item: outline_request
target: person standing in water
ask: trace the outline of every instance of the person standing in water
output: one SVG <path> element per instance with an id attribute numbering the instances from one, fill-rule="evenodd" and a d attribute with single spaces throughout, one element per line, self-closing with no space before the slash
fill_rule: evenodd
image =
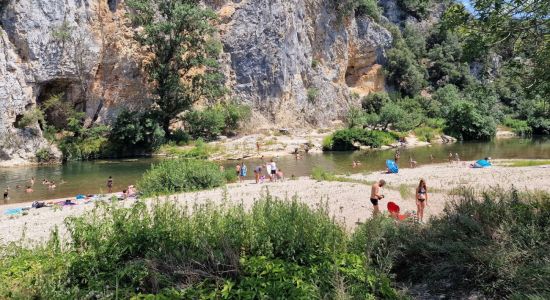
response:
<path id="1" fill-rule="evenodd" d="M 9 200 L 9 187 L 6 187 L 5 191 L 4 189 L 3 200 L 5 201 Z"/>
<path id="2" fill-rule="evenodd" d="M 398 148 L 395 153 L 394 158 L 395 163 L 398 163 L 400 156 L 400 152 Z"/>
<path id="3" fill-rule="evenodd" d="M 277 171 L 277 167 L 275 162 L 272 158 L 270 163 L 271 167 L 271 173 L 270 175 L 271 181 L 277 181 L 277 177 L 276 175 Z"/>
<path id="4" fill-rule="evenodd" d="M 435 161 L 433 154 L 430 154 L 430 159 L 431 163 L 434 163 L 434 159 Z"/>
<path id="5" fill-rule="evenodd" d="M 370 200 L 373 205 L 374 210 L 373 211 L 373 216 L 377 216 L 380 212 L 378 203 L 381 199 L 385 198 L 383 197 L 385 196 L 380 194 L 380 190 L 385 184 L 385 180 L 382 179 L 372 185 L 371 189 L 371 193 Z"/>
<path id="6" fill-rule="evenodd" d="M 247 168 L 243 161 L 242 161 L 240 166 L 239 179 L 240 182 L 243 182 L 245 177 L 247 176 Z"/>
<path id="7" fill-rule="evenodd" d="M 33 178 L 32 176 L 30 180 L 30 185 L 33 186 L 34 186 L 35 180 L 34 176 Z"/>
<path id="8" fill-rule="evenodd" d="M 426 183 L 424 179 L 421 179 L 418 186 L 416 190 L 416 201 L 418 216 L 420 222 L 423 222 L 424 210 L 427 204 L 428 200 L 428 195 Z"/>
<path id="9" fill-rule="evenodd" d="M 107 184 L 108 192 L 111 193 L 112 193 L 113 184 L 113 180 L 112 176 L 109 176 L 108 181 L 107 179 Z"/>
<path id="10" fill-rule="evenodd" d="M 257 185 L 260 181 L 260 178 L 262 174 L 262 167 L 260 164 L 259 166 L 256 166 L 255 170 L 254 168 L 255 181 Z"/>
<path id="11" fill-rule="evenodd" d="M 448 157 L 449 164 L 450 163 L 454 162 L 453 161 L 453 155 L 450 151 Z"/>

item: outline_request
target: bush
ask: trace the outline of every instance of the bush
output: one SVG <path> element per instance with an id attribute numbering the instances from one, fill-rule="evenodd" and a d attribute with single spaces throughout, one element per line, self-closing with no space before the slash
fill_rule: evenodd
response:
<path id="1" fill-rule="evenodd" d="M 42 163 L 46 163 L 50 162 L 55 159 L 55 157 L 51 151 L 47 148 L 41 148 L 35 154 L 37 162 Z"/>
<path id="2" fill-rule="evenodd" d="M 1 248 L 0 273 L 0 297 L 48 299 L 63 298 L 125 298 L 216 299 L 254 299 L 265 298 L 276 299 L 315 298 L 332 299 L 338 294 L 355 298 L 376 298 L 395 299 L 399 297 L 386 275 L 373 272 L 361 253 L 347 253 L 349 238 L 345 230 L 333 221 L 323 203 L 314 209 L 296 199 L 279 200 L 266 193 L 247 210 L 242 206 L 217 206 L 209 203 L 191 208 L 171 201 L 156 202 L 149 206 L 140 201 L 128 207 L 104 203 L 82 216 L 68 218 L 66 224 L 70 237 L 63 247 L 55 234 L 49 244 L 29 249 L 14 245 Z"/>
<path id="3" fill-rule="evenodd" d="M 224 175 L 216 164 L 208 161 L 188 159 L 167 159 L 151 167 L 138 182 L 138 189 L 146 196 L 152 196 L 199 190 L 222 186 L 225 181 Z"/>
<path id="4" fill-rule="evenodd" d="M 399 137 L 397 134 L 375 130 L 367 130 L 360 128 L 350 128 L 336 131 L 331 137 L 330 140 L 331 149 L 328 149 L 329 144 L 327 139 L 327 144 L 323 144 L 323 150 L 342 151 L 357 150 L 359 145 L 369 146 L 373 148 L 379 148 L 380 146 L 394 143 Z"/>
<path id="5" fill-rule="evenodd" d="M 156 116 L 149 113 L 144 113 L 128 111 L 122 111 L 117 117 L 109 137 L 110 142 L 113 144 L 119 154 L 127 155 L 130 154 L 136 154 L 143 151 L 150 152 L 159 148 L 165 141 L 165 133 L 161 125 L 157 120 Z"/>
<path id="6" fill-rule="evenodd" d="M 429 226 L 403 226 L 399 235 L 392 234 L 385 237 L 395 250 L 403 249 L 394 264 L 394 270 L 400 280 L 410 280 L 417 283 L 426 283 L 433 289 L 455 290 L 462 291 L 467 295 L 474 291 L 483 291 L 488 298 L 499 299 L 513 298 L 522 299 L 533 297 L 545 298 L 549 297 L 548 283 L 550 279 L 550 254 L 547 250 L 550 245 L 550 193 L 519 193 L 515 190 L 507 191 L 497 190 L 487 191 L 477 195 L 469 190 L 461 190 L 453 202 L 449 203 L 441 216 L 430 221 Z"/>
<path id="7" fill-rule="evenodd" d="M 358 15 L 367 15 L 371 17 L 374 21 L 378 22 L 380 19 L 380 8 L 379 8 L 376 0 L 356 0 L 357 2 L 357 6 L 355 10 L 357 16 Z"/>
<path id="8" fill-rule="evenodd" d="M 458 101 L 460 102 L 453 103 L 449 112 L 447 119 L 447 126 L 445 130 L 451 135 L 455 136 L 464 140 L 488 140 L 494 137 L 496 130 L 496 125 L 493 119 L 490 115 L 484 115 L 477 109 L 475 104 L 467 101 Z"/>
<path id="9" fill-rule="evenodd" d="M 212 108 L 208 108 L 201 111 L 197 110 L 187 112 L 184 118 L 185 126 L 186 129 L 193 138 L 203 138 L 207 140 L 212 140 L 218 137 L 222 132 L 225 125 L 225 116 L 223 112 L 219 110 Z"/>
<path id="10" fill-rule="evenodd" d="M 235 170 L 231 169 L 227 169 L 222 173 L 224 174 L 225 182 L 228 183 L 233 183 L 237 182 L 238 178 L 237 174 L 236 174 Z"/>
<path id="11" fill-rule="evenodd" d="M 531 135 L 532 133 L 532 129 L 529 125 L 527 121 L 515 119 L 509 117 L 504 119 L 503 124 L 506 126 L 511 128 L 513 132 L 519 135 Z"/>
<path id="12" fill-rule="evenodd" d="M 363 109 L 366 113 L 373 113 L 378 114 L 382 111 L 381 110 L 386 104 L 391 102 L 391 100 L 388 94 L 384 92 L 380 92 L 376 93 L 370 93 L 362 99 L 361 104 L 361 105 Z"/>
<path id="13" fill-rule="evenodd" d="M 239 126 L 240 122 L 244 121 L 250 118 L 251 114 L 251 110 L 249 106 L 232 103 L 224 103 L 201 110 L 194 110 L 187 113 L 183 119 L 186 129 L 193 138 L 202 138 L 206 140 L 213 140 L 223 133 L 228 134 L 234 134 L 234 132 Z"/>
<path id="14" fill-rule="evenodd" d="M 430 142 L 437 136 L 441 135 L 442 131 L 440 128 L 432 128 L 427 126 L 423 126 L 414 129 L 414 132 L 417 138 L 421 141 Z"/>
<path id="15" fill-rule="evenodd" d="M 21 128 L 33 127 L 45 123 L 45 119 L 44 114 L 39 108 L 35 107 L 33 107 L 33 108 L 25 112 L 19 121 L 17 122 L 16 127 Z"/>
<path id="16" fill-rule="evenodd" d="M 315 103 L 316 100 L 319 93 L 318 89 L 314 88 L 309 88 L 307 91 L 307 98 L 310 103 Z"/>

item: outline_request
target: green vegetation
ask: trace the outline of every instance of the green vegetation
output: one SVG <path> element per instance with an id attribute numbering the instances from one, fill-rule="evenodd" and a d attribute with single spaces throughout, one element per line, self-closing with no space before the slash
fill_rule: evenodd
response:
<path id="1" fill-rule="evenodd" d="M 531 135 L 532 133 L 532 129 L 529 125 L 528 121 L 515 119 L 508 117 L 504 119 L 503 124 L 505 126 L 511 128 L 512 131 L 517 134 L 522 136 Z"/>
<path id="2" fill-rule="evenodd" d="M 430 142 L 437 136 L 441 135 L 442 133 L 441 129 L 439 128 L 434 128 L 427 126 L 421 126 L 423 127 L 418 127 L 413 130 L 414 133 L 417 138 L 421 141 Z"/>
<path id="3" fill-rule="evenodd" d="M 266 194 L 247 211 L 243 206 L 216 206 L 210 203 L 189 208 L 170 201 L 158 202 L 149 207 L 141 201 L 127 208 L 111 204 L 99 205 L 84 216 L 69 218 L 66 222 L 71 239 L 63 243 L 55 233 L 47 244 L 29 250 L 15 244 L 1 248 L 0 275 L 0 298 L 76 299 L 89 297 L 110 298 L 150 297 L 155 293 L 158 297 L 186 299 L 233 299 L 278 298 L 282 299 L 317 298 L 397 299 L 403 297 L 392 287 L 388 274 L 376 271 L 364 255 L 362 247 L 348 249 L 350 239 L 345 230 L 332 220 L 323 204 L 314 210 L 296 200 L 283 201 Z"/>
<path id="4" fill-rule="evenodd" d="M 143 152 L 147 153 L 158 149 L 165 141 L 165 133 L 155 116 L 150 113 L 142 113 L 127 111 L 123 111 L 118 116 L 112 127 L 109 137 L 110 142 L 120 154 L 125 155 L 137 154 Z"/>
<path id="5" fill-rule="evenodd" d="M 550 160 L 520 160 L 516 161 L 512 161 L 511 163 L 506 163 L 505 167 L 506 166 L 511 167 L 526 167 L 535 166 L 546 165 L 550 165 Z"/>
<path id="6" fill-rule="evenodd" d="M 50 149 L 46 148 L 42 148 L 38 150 L 35 155 L 36 157 L 36 161 L 39 163 L 46 163 L 51 162 L 55 158 L 53 154 L 51 153 Z"/>
<path id="7" fill-rule="evenodd" d="M 454 297 L 460 298 L 460 292 L 467 295 L 475 291 L 482 292 L 489 298 L 547 298 L 550 292 L 547 283 L 550 279 L 549 267 L 550 253 L 546 250 L 550 245 L 550 193 L 519 193 L 513 190 L 507 191 L 495 190 L 476 195 L 470 191 L 462 190 L 447 207 L 442 216 L 431 220 L 427 226 L 404 225 L 396 228 L 374 227 L 367 223 L 355 233 L 365 232 L 377 237 L 383 242 L 373 251 L 385 253 L 383 262 L 395 272 L 398 280 L 416 283 L 426 283 L 428 288 L 434 291 L 457 291 Z"/>
<path id="8" fill-rule="evenodd" d="M 310 103 L 315 103 L 316 100 L 318 96 L 318 89 L 314 88 L 309 88 L 307 91 L 307 98 Z"/>
<path id="9" fill-rule="evenodd" d="M 209 140 L 214 139 L 223 133 L 223 134 L 234 135 L 240 124 L 240 122 L 248 120 L 250 118 L 251 112 L 250 108 L 247 106 L 234 103 L 223 103 L 201 110 L 194 110 L 187 112 L 183 118 L 186 129 L 193 138 L 203 138 Z"/>
<path id="10" fill-rule="evenodd" d="M 400 136 L 397 133 L 374 130 L 370 130 L 359 128 L 350 128 L 336 131 L 331 136 L 327 137 L 323 140 L 323 150 L 328 151 L 342 151 L 357 150 L 360 146 L 358 145 L 369 146 L 373 148 L 378 148 L 384 145 L 395 143 Z"/>
<path id="11" fill-rule="evenodd" d="M 154 54 L 154 59 L 150 60 L 146 66 L 149 78 L 154 87 L 152 91 L 154 95 L 152 99 L 158 109 L 155 111 L 165 132 L 169 133 L 169 127 L 172 120 L 180 113 L 190 108 L 195 102 L 204 97 L 210 100 L 214 100 L 224 95 L 223 76 L 219 71 L 219 64 L 217 59 L 221 49 L 220 43 L 214 38 L 216 30 L 214 23 L 216 16 L 212 10 L 198 5 L 198 1 L 190 0 L 181 0 L 168 2 L 159 0 L 131 0 L 126 3 L 134 11 L 129 15 L 136 26 L 143 26 L 143 31 L 136 35 L 136 40 Z"/>
<path id="12" fill-rule="evenodd" d="M 219 170 L 219 166 L 212 162 L 201 160 L 178 158 L 180 159 L 166 159 L 157 164 L 153 165 L 143 176 L 137 184 L 138 188 L 142 192 L 144 196 L 153 196 L 171 194 L 181 192 L 194 191 L 222 186 L 225 182 L 226 175 Z"/>
<path id="13" fill-rule="evenodd" d="M 494 189 L 477 194 L 469 190 L 458 190 L 441 215 L 422 225 L 411 222 L 397 222 L 384 216 L 369 219 L 350 235 L 332 219 L 324 202 L 313 209 L 296 199 L 279 200 L 266 193 L 247 210 L 242 204 L 229 206 L 227 198 L 219 205 L 208 203 L 191 207 L 171 201 L 158 201 L 148 205 L 140 201 L 127 208 L 114 203 L 101 203 L 85 215 L 67 218 L 66 225 L 71 238 L 61 241 L 56 230 L 48 242 L 29 248 L 17 243 L 0 247 L 0 298 L 74 299 L 90 297 L 105 298 L 155 297 L 192 299 L 293 298 L 399 299 L 406 297 L 396 291 L 395 286 L 424 284 L 430 293 L 442 293 L 451 298 L 462 298 L 480 291 L 486 298 L 543 299 L 548 298 L 550 229 L 550 194 L 541 192 L 523 193 Z M 324 178 L 332 178 L 325 172 Z"/>
<path id="14" fill-rule="evenodd" d="M 381 11 L 377 4 L 377 0 L 333 0 L 333 5 L 335 6 L 335 10 L 339 13 L 339 18 L 342 19 L 352 14 L 359 16 L 367 15 L 376 21 L 380 20 Z"/>

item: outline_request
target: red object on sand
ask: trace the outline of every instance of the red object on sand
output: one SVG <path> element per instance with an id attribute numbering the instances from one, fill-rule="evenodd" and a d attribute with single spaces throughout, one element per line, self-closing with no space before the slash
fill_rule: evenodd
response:
<path id="1" fill-rule="evenodd" d="M 397 213 L 397 215 L 400 211 L 400 207 L 396 204 L 393 202 L 388 202 L 387 204 L 387 208 L 390 213 Z"/>

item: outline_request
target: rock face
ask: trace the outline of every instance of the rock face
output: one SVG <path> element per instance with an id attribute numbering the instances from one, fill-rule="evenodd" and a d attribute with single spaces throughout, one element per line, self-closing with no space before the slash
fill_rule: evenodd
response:
<path id="1" fill-rule="evenodd" d="M 222 59 L 226 82 L 233 96 L 251 105 L 262 122 L 274 126 L 324 126 L 343 117 L 351 105 L 357 105 L 360 95 L 385 89 L 381 70 L 385 49 L 391 44 L 391 34 L 368 17 L 338 17 L 331 0 L 205 0 L 205 4 L 214 8 L 220 16 L 220 34 L 224 47 Z M 37 150 L 52 147 L 43 138 L 38 124 L 18 129 L 17 122 L 25 113 L 51 96 L 62 93 L 64 99 L 85 112 L 89 122 L 111 123 L 122 108 L 146 108 L 146 79 L 142 70 L 144 54 L 133 40 L 133 31 L 126 17 L 126 8 L 122 0 L 2 0 L 0 7 L 0 161 L 32 161 Z"/>
<path id="2" fill-rule="evenodd" d="M 380 65 L 384 60 L 384 50 L 392 42 L 390 33 L 367 17 L 350 18 L 339 18 L 330 0 L 247 0 L 240 2 L 228 2 L 219 9 L 222 21 L 221 32 L 229 69 L 228 83 L 235 96 L 249 103 L 267 119 L 279 124 L 299 126 L 306 122 L 313 125 L 327 125 L 330 121 L 343 117 L 345 113 L 358 97 L 351 97 L 352 92 L 363 95 L 371 91 L 383 91 L 384 85 Z"/>

